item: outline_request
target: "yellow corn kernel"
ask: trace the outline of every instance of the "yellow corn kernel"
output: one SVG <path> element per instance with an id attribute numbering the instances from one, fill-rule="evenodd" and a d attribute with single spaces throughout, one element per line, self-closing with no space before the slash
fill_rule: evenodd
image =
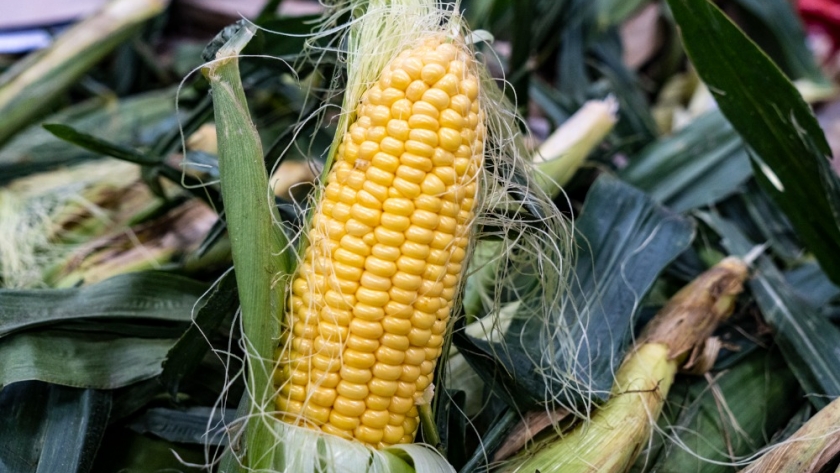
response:
<path id="1" fill-rule="evenodd" d="M 372 379 L 373 375 L 369 369 L 360 369 L 347 365 L 345 365 L 340 368 L 339 374 L 342 380 L 358 384 L 365 384 Z"/>
<path id="2" fill-rule="evenodd" d="M 425 349 L 419 346 L 413 346 L 406 350 L 406 356 L 404 362 L 409 365 L 415 366 L 419 366 L 422 362 L 426 360 L 426 356 Z"/>
<path id="3" fill-rule="evenodd" d="M 369 390 L 367 384 L 359 384 L 353 383 L 345 379 L 340 382 L 336 388 L 337 394 L 348 399 L 357 400 L 364 400 L 369 393 Z"/>
<path id="4" fill-rule="evenodd" d="M 353 316 L 364 320 L 376 322 L 381 320 L 385 315 L 384 308 L 366 304 L 359 299 L 359 302 L 354 307 L 352 313 Z M 372 275 L 366 279 L 374 280 L 370 278 L 379 278 L 378 279 L 386 282 L 382 284 L 387 284 L 387 288 L 390 288 L 390 280 L 386 278 L 381 278 L 378 276 Z M 370 288 L 372 283 L 368 282 L 368 288 Z"/>
<path id="5" fill-rule="evenodd" d="M 364 401 L 350 399 L 339 395 L 333 405 L 333 409 L 342 415 L 350 417 L 359 417 L 364 412 L 366 407 Z"/>
<path id="6" fill-rule="evenodd" d="M 354 429 L 353 435 L 356 439 L 366 443 L 376 445 L 382 440 L 383 436 L 383 430 L 369 427 L 365 425 L 361 425 Z"/>
<path id="7" fill-rule="evenodd" d="M 389 424 L 388 423 L 390 414 L 387 410 L 367 410 L 360 418 L 362 424 L 373 429 L 382 429 Z"/>
<path id="8" fill-rule="evenodd" d="M 401 255 L 398 247 L 392 247 L 376 243 L 372 248 L 372 254 L 377 257 L 387 261 L 396 261 Z M 406 228 L 410 223 L 406 220 Z"/>
<path id="9" fill-rule="evenodd" d="M 383 443 L 392 444 L 402 443 L 404 432 L 402 425 L 397 426 L 389 424 L 383 428 Z"/>
<path id="10" fill-rule="evenodd" d="M 423 182 L 427 173 L 420 169 L 413 167 L 404 165 L 400 166 L 396 173 L 397 178 L 402 179 L 412 184 L 417 185 Z M 409 154 L 408 152 L 403 154 Z"/>
<path id="11" fill-rule="evenodd" d="M 371 353 L 375 351 L 379 346 L 379 340 L 368 338 L 360 336 L 352 332 L 348 337 L 346 345 L 349 348 L 360 352 Z"/>
<path id="12" fill-rule="evenodd" d="M 411 331 L 412 325 L 410 320 L 391 316 L 389 316 L 383 319 L 382 325 L 385 332 L 396 335 L 407 335 Z"/>
<path id="13" fill-rule="evenodd" d="M 400 381 L 412 383 L 416 381 L 421 374 L 419 366 L 413 366 L 405 363 L 402 367 L 402 371 L 401 375 L 399 379 Z"/>
<path id="14" fill-rule="evenodd" d="M 412 115 L 409 119 L 409 124 L 411 123 L 410 119 L 417 117 L 427 117 L 432 118 L 438 121 L 438 126 L 440 126 L 439 122 L 440 114 L 440 110 L 434 105 L 425 101 L 413 102 L 411 109 Z"/>
<path id="15" fill-rule="evenodd" d="M 433 132 L 439 130 L 441 125 L 439 119 L 433 116 L 418 114 L 413 114 L 408 120 L 409 127 L 412 129 L 420 129 L 429 130 Z M 460 139 L 460 133 L 459 136 Z"/>
<path id="16" fill-rule="evenodd" d="M 373 378 L 368 384 L 370 392 L 379 396 L 388 397 L 393 397 L 397 391 L 399 386 L 397 382 L 392 380 L 386 380 L 377 378 Z"/>
<path id="17" fill-rule="evenodd" d="M 413 308 L 408 304 L 401 303 L 393 300 L 386 305 L 385 310 L 387 315 L 394 318 L 401 319 L 408 319 L 413 312 Z"/>
<path id="18" fill-rule="evenodd" d="M 335 409 L 330 412 L 329 421 L 336 429 L 351 431 L 357 427 L 360 423 L 358 416 L 354 417 L 341 414 Z"/>
<path id="19" fill-rule="evenodd" d="M 384 345 L 382 345 L 376 350 L 375 355 L 377 360 L 382 363 L 377 363 L 377 366 L 383 363 L 390 365 L 401 365 L 404 360 L 405 354 L 403 350 L 397 350 Z"/>
<path id="20" fill-rule="evenodd" d="M 396 396 L 392 398 L 391 403 L 388 409 L 391 413 L 404 415 L 408 413 L 414 405 L 414 401 L 412 398 Z M 410 389 L 415 389 L 415 387 L 412 383 Z"/>
<path id="21" fill-rule="evenodd" d="M 310 374 L 311 384 L 325 388 L 335 388 L 341 379 L 337 372 L 326 372 L 316 368 L 312 368 Z"/>
<path id="22" fill-rule="evenodd" d="M 483 148 L 484 131 L 478 102 L 479 84 L 465 47 L 442 37 L 432 37 L 416 48 L 402 52 L 383 72 L 378 81 L 361 96 L 354 123 L 350 124 L 337 151 L 334 165 L 327 177 L 323 200 L 316 207 L 299 271 L 292 283 L 288 313 L 279 344 L 274 382 L 279 393 L 275 402 L 284 420 L 379 447 L 412 441 L 419 421 L 415 403 L 431 383 L 462 269 L 478 189 L 476 184 Z"/>
<path id="23" fill-rule="evenodd" d="M 383 362 L 381 363 L 377 363 L 372 369 L 373 374 L 376 378 L 388 381 L 398 381 L 402 375 L 402 365 L 393 365 Z"/>
<path id="24" fill-rule="evenodd" d="M 430 88 L 424 81 L 420 80 L 415 80 L 406 88 L 405 95 L 407 99 L 413 102 L 421 101 L 423 94 Z"/>
<path id="25" fill-rule="evenodd" d="M 372 340 L 377 340 L 384 332 L 384 328 L 382 323 L 358 318 L 354 318 L 350 323 L 349 329 L 352 334 L 362 338 L 366 338 Z M 356 357 L 354 350 L 351 355 L 352 356 Z"/>

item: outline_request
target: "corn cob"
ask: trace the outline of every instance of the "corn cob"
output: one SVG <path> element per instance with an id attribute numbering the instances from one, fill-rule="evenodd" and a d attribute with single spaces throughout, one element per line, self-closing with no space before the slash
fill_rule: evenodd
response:
<path id="1" fill-rule="evenodd" d="M 478 172 L 482 164 L 484 133 L 483 114 L 478 105 L 479 83 L 466 46 L 439 35 L 424 40 L 418 47 L 401 52 L 383 71 L 378 81 L 362 94 L 355 118 L 338 148 L 335 163 L 327 177 L 323 197 L 313 215 L 307 248 L 292 286 L 290 306 L 276 356 L 279 361 L 274 380 L 277 389 L 276 406 L 283 420 L 380 448 L 413 441 L 418 424 L 418 405 L 432 384 L 436 362 L 441 353 L 468 246 L 478 188 Z"/>

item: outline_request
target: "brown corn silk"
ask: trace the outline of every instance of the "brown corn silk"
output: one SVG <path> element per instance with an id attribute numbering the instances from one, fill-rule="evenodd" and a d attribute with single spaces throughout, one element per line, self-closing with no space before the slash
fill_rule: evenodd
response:
<path id="1" fill-rule="evenodd" d="M 276 405 L 281 419 L 380 448 L 413 441 L 418 425 L 418 404 L 427 402 L 437 360 L 440 356 L 467 253 L 478 188 L 485 130 L 478 99 L 479 82 L 469 48 L 461 42 L 438 34 L 399 54 L 383 71 L 380 78 L 362 96 L 353 121 L 343 138 L 312 220 L 308 244 L 292 286 L 292 296 L 277 354 Z"/>

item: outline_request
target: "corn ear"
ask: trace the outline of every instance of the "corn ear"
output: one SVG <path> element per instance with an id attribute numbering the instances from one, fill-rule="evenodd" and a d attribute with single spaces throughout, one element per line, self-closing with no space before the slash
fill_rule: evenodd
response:
<path id="1" fill-rule="evenodd" d="M 113 160 L 86 163 L 16 179 L 0 190 L 0 270 L 6 287 L 33 287 L 50 283 L 48 271 L 65 261 L 78 245 L 83 245 L 99 238 L 121 232 L 130 235 L 129 227 L 157 212 L 165 205 L 165 200 L 154 195 L 140 179 L 140 170 L 134 164 Z"/>
<path id="2" fill-rule="evenodd" d="M 506 471 L 550 473 L 597 472 L 601 473 L 624 472 L 631 467 L 637 456 L 649 441 L 652 428 L 659 415 L 678 368 L 686 362 L 691 364 L 696 360 L 688 355 L 696 352 L 719 323 L 732 313 L 736 296 L 742 291 L 742 284 L 747 275 L 747 265 L 735 258 L 726 258 L 678 292 L 647 326 L 635 348 L 626 358 L 617 372 L 610 399 L 594 413 L 591 418 L 577 425 L 569 432 L 545 445 L 542 449 L 518 462 Z"/>
<path id="3" fill-rule="evenodd" d="M 322 199 L 316 209 L 300 271 L 292 285 L 291 311 L 281 340 L 280 363 L 275 378 L 279 392 L 276 406 L 285 420 L 380 448 L 412 442 L 419 423 L 418 404 L 428 403 L 423 394 L 431 387 L 436 361 L 440 355 L 468 248 L 483 151 L 483 120 L 478 101 L 479 81 L 464 43 L 435 34 L 399 54 L 384 70 L 378 82 L 362 94 L 359 106 L 338 150 Z"/>

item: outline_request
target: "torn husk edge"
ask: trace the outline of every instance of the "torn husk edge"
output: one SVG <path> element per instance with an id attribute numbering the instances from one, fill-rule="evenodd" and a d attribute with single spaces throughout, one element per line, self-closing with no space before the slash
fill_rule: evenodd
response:
<path id="1" fill-rule="evenodd" d="M 819 411 L 788 439 L 772 448 L 759 459 L 741 472 L 743 473 L 760 473 L 764 472 L 785 473 L 819 473 L 840 453 L 840 399 L 836 399 Z"/>
<path id="2" fill-rule="evenodd" d="M 555 437 L 541 449 L 506 471 L 567 473 L 572 472 L 624 472 L 629 468 L 647 443 L 678 369 L 683 365 L 695 363 L 701 348 L 719 323 L 732 315 L 735 301 L 748 274 L 748 268 L 741 260 L 731 257 L 723 260 L 676 293 L 648 325 L 634 348 L 627 356 L 617 372 L 610 399 L 594 413 L 591 419 L 580 423 L 559 439 Z"/>

